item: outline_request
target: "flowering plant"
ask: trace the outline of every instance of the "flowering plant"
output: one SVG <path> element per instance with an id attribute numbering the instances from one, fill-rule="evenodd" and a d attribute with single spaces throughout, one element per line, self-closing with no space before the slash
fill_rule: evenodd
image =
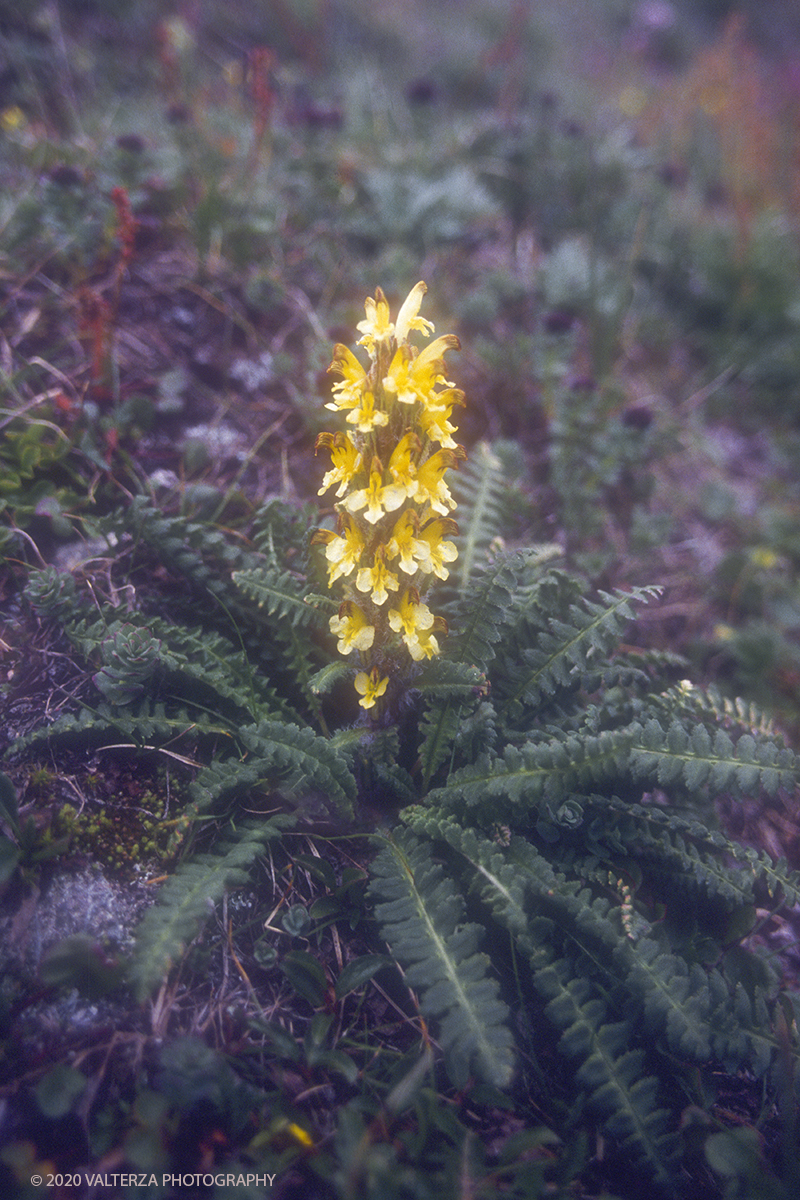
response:
<path id="1" fill-rule="evenodd" d="M 443 617 L 434 614 L 426 602 L 433 579 L 446 579 L 458 550 L 448 537 L 458 531 L 450 514 L 456 505 L 445 480 L 446 472 L 467 456 L 454 437 L 456 430 L 450 420 L 454 407 L 464 404 L 464 393 L 445 377 L 444 353 L 460 346 L 454 334 L 440 336 L 421 349 L 411 343 L 412 332 L 428 337 L 435 327 L 418 313 L 427 286 L 421 281 L 410 292 L 392 323 L 387 300 L 380 289 L 365 301 L 366 317 L 357 327 L 370 360 L 367 368 L 347 346 L 336 344 L 330 370 L 342 378 L 332 386 L 333 398 L 325 407 L 345 415 L 346 431 L 320 433 L 315 448 L 329 451 L 332 465 L 323 478 L 320 496 L 336 485 L 337 531 L 317 529 L 313 541 L 324 544 L 330 587 L 342 580 L 343 600 L 329 624 L 343 656 L 355 653 L 362 669 L 355 674 L 355 686 L 364 710 L 375 707 L 405 659 L 417 662 L 439 655 L 447 627 Z"/>

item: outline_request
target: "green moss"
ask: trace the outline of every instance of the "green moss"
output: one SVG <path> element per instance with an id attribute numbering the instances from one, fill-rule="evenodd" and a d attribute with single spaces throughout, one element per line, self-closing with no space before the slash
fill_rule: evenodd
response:
<path id="1" fill-rule="evenodd" d="M 170 857 L 169 843 L 172 827 L 142 813 L 136 809 L 123 807 L 77 812 L 73 805 L 65 804 L 55 815 L 50 833 L 51 838 L 68 837 L 72 853 L 89 855 L 95 861 L 122 874 L 131 875 L 139 867 L 154 859 L 160 861 Z"/>

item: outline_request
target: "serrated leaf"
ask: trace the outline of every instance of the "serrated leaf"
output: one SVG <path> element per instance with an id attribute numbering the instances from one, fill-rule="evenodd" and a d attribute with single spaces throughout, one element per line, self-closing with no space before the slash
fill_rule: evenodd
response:
<path id="1" fill-rule="evenodd" d="M 513 1042 L 507 1026 L 508 1011 L 497 995 L 497 986 L 489 974 L 489 958 L 476 951 L 480 931 L 475 925 L 463 923 L 463 901 L 451 881 L 433 861 L 428 847 L 406 833 L 390 840 L 373 865 L 372 894 L 379 898 L 375 911 L 394 954 L 406 968 L 408 983 L 420 989 L 422 1013 L 438 1019 L 440 1041 L 452 1081 L 462 1087 L 471 1072 L 495 1086 L 508 1086 L 513 1064 Z"/>
<path id="2" fill-rule="evenodd" d="M 311 676 L 309 680 L 309 686 L 314 695 L 324 695 L 331 691 L 338 682 L 352 674 L 353 668 L 344 662 L 336 661 L 329 664 Z"/>

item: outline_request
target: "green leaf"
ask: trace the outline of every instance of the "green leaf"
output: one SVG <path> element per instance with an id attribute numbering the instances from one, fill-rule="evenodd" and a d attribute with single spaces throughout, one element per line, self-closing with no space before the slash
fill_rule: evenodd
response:
<path id="1" fill-rule="evenodd" d="M 125 1161 L 140 1171 L 152 1172 L 159 1171 L 169 1164 L 169 1156 L 161 1129 L 138 1126 L 129 1130 L 125 1137 L 124 1144 Z"/>
<path id="2" fill-rule="evenodd" d="M 47 986 L 74 988 L 89 999 L 95 1000 L 107 994 L 121 983 L 123 976 L 123 965 L 117 961 L 108 959 L 100 945 L 90 935 L 79 933 L 65 938 L 50 949 L 42 959 L 39 969 L 40 980 Z"/>
<path id="3" fill-rule="evenodd" d="M 706 1158 L 713 1171 L 728 1178 L 736 1178 L 754 1180 L 762 1174 L 764 1165 L 760 1150 L 760 1139 L 757 1131 L 751 1127 L 744 1126 L 736 1129 L 724 1130 L 710 1135 L 706 1140 L 705 1149 Z"/>
<path id="4" fill-rule="evenodd" d="M 299 1061 L 301 1051 L 297 1041 L 286 1029 L 274 1022 L 267 1022 L 254 1017 L 249 1023 L 251 1028 L 255 1031 L 266 1036 L 269 1040 L 276 1057 L 292 1062 Z"/>
<path id="5" fill-rule="evenodd" d="M 291 821 L 282 817 L 247 825 L 231 832 L 215 846 L 213 853 L 201 854 L 181 864 L 162 887 L 156 902 L 145 914 L 137 929 L 136 944 L 130 967 L 138 998 L 144 1000 L 159 986 L 187 945 L 200 931 L 228 887 L 239 886 L 247 881 L 250 868 L 262 852 L 265 843 L 280 834 L 282 828 Z"/>
<path id="6" fill-rule="evenodd" d="M 0 820 L 4 820 L 13 834 L 18 837 L 20 830 L 18 804 L 16 790 L 10 778 L 5 773 L 0 773 Z"/>
<path id="7" fill-rule="evenodd" d="M 283 915 L 282 920 L 282 925 L 285 931 L 292 936 L 299 937 L 303 937 L 310 927 L 310 919 L 308 910 L 304 905 L 296 904 L 288 908 Z"/>
<path id="8" fill-rule="evenodd" d="M 292 625 L 308 626 L 321 621 L 321 614 L 313 604 L 306 602 L 306 586 L 289 572 L 264 565 L 263 567 L 236 571 L 232 575 L 233 583 L 271 617 L 289 620 Z"/>
<path id="9" fill-rule="evenodd" d="M 55 1119 L 61 1117 L 72 1111 L 77 1101 L 83 1094 L 87 1085 L 87 1078 L 81 1073 L 65 1063 L 59 1063 L 40 1080 L 35 1089 L 36 1101 L 43 1115 Z"/>
<path id="10" fill-rule="evenodd" d="M 253 950 L 254 958 L 259 965 L 266 969 L 270 969 L 276 965 L 278 960 L 278 952 L 273 942 L 265 936 L 260 938 L 254 943 Z"/>
<path id="11" fill-rule="evenodd" d="M 192 792 L 201 809 L 209 810 L 221 801 L 232 798 L 259 784 L 278 787 L 287 795 L 306 795 L 310 790 L 317 791 L 338 808 L 343 815 L 350 816 L 356 792 L 355 779 L 346 761 L 329 741 L 310 730 L 291 723 L 276 720 L 263 722 L 239 730 L 239 740 L 249 753 L 247 760 L 236 762 L 228 760 L 216 761 L 201 771 L 192 785 Z"/>
<path id="12" fill-rule="evenodd" d="M 308 682 L 311 690 L 315 695 L 324 695 L 331 691 L 338 682 L 352 674 L 353 668 L 343 661 L 336 661 L 329 664 L 311 676 Z"/>
<path id="13" fill-rule="evenodd" d="M 669 1113 L 656 1106 L 657 1079 L 643 1074 L 645 1055 L 641 1048 L 629 1049 L 632 1032 L 630 1021 L 605 1022 L 607 1011 L 605 1002 L 598 997 L 588 980 L 575 973 L 573 963 L 563 960 L 536 972 L 535 981 L 538 991 L 550 1000 L 544 1012 L 555 1025 L 563 1030 L 559 1051 L 579 1063 L 576 1078 L 587 1090 L 591 1107 L 605 1120 L 605 1127 L 634 1162 L 639 1163 L 664 1190 L 673 1187 L 678 1146 L 676 1136 L 670 1128 Z"/>
<path id="14" fill-rule="evenodd" d="M 12 877 L 20 859 L 20 850 L 12 841 L 4 836 L 0 835 L 0 885 L 8 881 Z"/>
<path id="15" fill-rule="evenodd" d="M 513 1040 L 507 1027 L 508 1011 L 498 995 L 497 983 L 490 976 L 490 960 L 477 949 L 481 933 L 480 926 L 463 922 L 464 904 L 453 883 L 433 860 L 430 847 L 405 831 L 390 840 L 373 864 L 370 891 L 379 899 L 374 910 L 395 956 L 405 967 L 407 984 L 420 990 L 422 1014 L 436 1020 L 448 1072 L 455 1086 L 463 1086 L 472 1072 L 484 1081 L 502 1087 L 509 1083 L 513 1067 Z"/>
<path id="16" fill-rule="evenodd" d="M 349 1084 L 354 1084 L 359 1077 L 359 1068 L 355 1061 L 345 1053 L 336 1049 L 318 1051 L 313 1065 L 318 1068 L 323 1068 L 341 1075 Z"/>
<path id="17" fill-rule="evenodd" d="M 368 954 L 354 959 L 343 968 L 336 981 L 335 992 L 338 1001 L 367 982 L 380 970 L 391 963 L 391 959 L 384 955 Z"/>
<path id="18" fill-rule="evenodd" d="M 740 794 L 743 787 L 751 789 L 757 785 L 771 795 L 781 786 L 792 787 L 796 781 L 798 767 L 795 755 L 777 741 L 763 739 L 757 742 L 749 735 L 740 737 L 736 744 L 724 730 L 716 729 L 713 735 L 700 724 L 687 729 L 681 721 L 673 720 L 665 731 L 659 720 L 652 718 L 642 725 L 634 723 L 627 729 L 631 747 L 630 762 L 634 777 L 656 781 L 664 788 L 682 781 L 692 789 L 707 788 L 712 795 L 728 791 Z"/>
<path id="19" fill-rule="evenodd" d="M 330 862 L 326 859 L 310 854 L 298 854 L 293 857 L 293 864 L 295 868 L 300 867 L 324 885 L 327 890 L 332 891 L 336 888 L 336 874 Z"/>
<path id="20" fill-rule="evenodd" d="M 279 965 L 295 991 L 315 1008 L 321 1007 L 324 1003 L 327 992 L 327 983 L 324 970 L 316 958 L 307 952 L 291 951 L 284 956 Z"/>
<path id="21" fill-rule="evenodd" d="M 501 462 L 488 443 L 482 442 L 474 448 L 466 465 L 462 468 L 453 484 L 459 510 L 458 560 L 453 570 L 461 595 L 466 593 L 472 577 L 480 562 L 484 561 L 491 539 L 503 533 L 504 515 L 502 501 L 505 488 L 505 480 Z"/>
<path id="22" fill-rule="evenodd" d="M 543 697 L 551 695 L 558 687 L 568 687 L 589 664 L 605 655 L 616 645 L 625 626 L 634 616 L 632 602 L 644 603 L 661 594 L 661 589 L 650 587 L 610 593 L 600 592 L 601 603 L 585 600 L 568 608 L 568 620 L 549 617 L 544 627 L 537 630 L 536 643 L 519 651 L 519 661 L 509 670 L 514 682 L 510 689 L 509 702 L 513 704 L 521 700 L 530 705 L 537 705 Z"/>

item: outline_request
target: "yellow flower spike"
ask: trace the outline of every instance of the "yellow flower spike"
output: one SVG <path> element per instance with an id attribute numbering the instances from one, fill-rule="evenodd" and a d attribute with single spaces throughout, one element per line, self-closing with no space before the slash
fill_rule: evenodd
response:
<path id="1" fill-rule="evenodd" d="M 317 494 L 322 495 L 335 483 L 340 483 L 335 496 L 341 497 L 354 477 L 361 467 L 362 457 L 348 435 L 338 432 L 334 434 L 323 432 L 316 438 L 315 453 L 324 448 L 330 451 L 333 467 L 325 474 L 322 485 Z"/>
<path id="2" fill-rule="evenodd" d="M 456 523 L 451 517 L 442 517 L 429 522 L 419 531 L 414 541 L 412 552 L 419 560 L 423 571 L 436 575 L 440 580 L 446 580 L 449 576 L 449 569 L 443 564 L 454 562 L 458 556 L 457 548 L 453 542 L 443 540 L 445 535 L 449 533 L 455 534 L 459 531 Z"/>
<path id="3" fill-rule="evenodd" d="M 429 321 L 418 316 L 422 300 L 427 291 L 425 283 L 421 280 L 412 289 L 399 310 L 395 327 L 395 335 L 397 342 L 401 344 L 407 342 L 411 330 L 421 331 L 426 338 L 434 330 L 434 325 Z"/>
<path id="4" fill-rule="evenodd" d="M 365 302 L 365 319 L 358 323 L 359 343 L 372 359 L 366 368 L 345 345 L 335 345 L 330 371 L 340 377 L 333 385 L 330 409 L 345 414 L 349 433 L 320 433 L 315 447 L 331 453 L 331 469 L 325 473 L 320 494 L 335 486 L 340 517 L 337 532 L 318 531 L 311 540 L 324 543 L 330 585 L 343 580 L 343 602 L 329 624 L 341 655 L 364 654 L 365 669 L 357 673 L 355 681 L 360 706 L 368 711 L 386 692 L 390 676 L 404 662 L 420 662 L 438 655 L 447 626 L 419 597 L 433 577 L 447 579 L 458 550 L 450 537 L 458 528 L 448 514 L 456 506 L 445 480 L 446 473 L 466 457 L 451 419 L 454 407 L 464 405 L 464 394 L 446 377 L 445 354 L 461 347 L 455 334 L 434 337 L 434 324 L 419 315 L 427 287 L 421 280 L 407 294 L 393 324 L 387 299 L 379 287 Z M 414 334 L 431 340 L 421 349 L 412 343 Z"/>
<path id="5" fill-rule="evenodd" d="M 376 630 L 359 606 L 347 599 L 340 607 L 338 615 L 330 618 L 329 624 L 332 633 L 338 638 L 337 649 L 342 655 L 349 655 L 353 649 L 363 652 L 371 648 L 373 644 Z"/>
<path id="6" fill-rule="evenodd" d="M 358 701 L 361 706 L 366 709 L 372 708 L 380 697 L 384 695 L 388 684 L 388 677 L 381 678 L 380 673 L 377 667 L 373 667 L 369 673 L 360 672 L 356 675 L 354 683 L 356 690 L 362 698 Z"/>
<path id="7" fill-rule="evenodd" d="M 386 513 L 396 511 L 406 498 L 407 488 L 395 483 L 383 485 L 383 468 L 379 459 L 374 455 L 371 466 L 368 485 L 347 497 L 342 503 L 349 513 L 357 513 L 366 507 L 365 518 L 370 524 L 376 524 Z"/>
<path id="8" fill-rule="evenodd" d="M 366 319 L 357 324 L 357 330 L 363 334 L 358 343 L 365 346 L 372 355 L 374 353 L 376 345 L 388 343 L 394 332 L 394 325 L 389 319 L 389 307 L 384 294 L 380 288 L 376 288 L 375 298 L 368 297 L 365 302 Z"/>
<path id="9" fill-rule="evenodd" d="M 379 546 L 375 553 L 372 567 L 363 566 L 359 569 L 356 581 L 356 588 L 363 593 L 369 593 L 373 604 L 380 607 L 387 600 L 389 591 L 396 591 L 400 588 L 397 576 L 386 567 L 386 546 Z"/>

